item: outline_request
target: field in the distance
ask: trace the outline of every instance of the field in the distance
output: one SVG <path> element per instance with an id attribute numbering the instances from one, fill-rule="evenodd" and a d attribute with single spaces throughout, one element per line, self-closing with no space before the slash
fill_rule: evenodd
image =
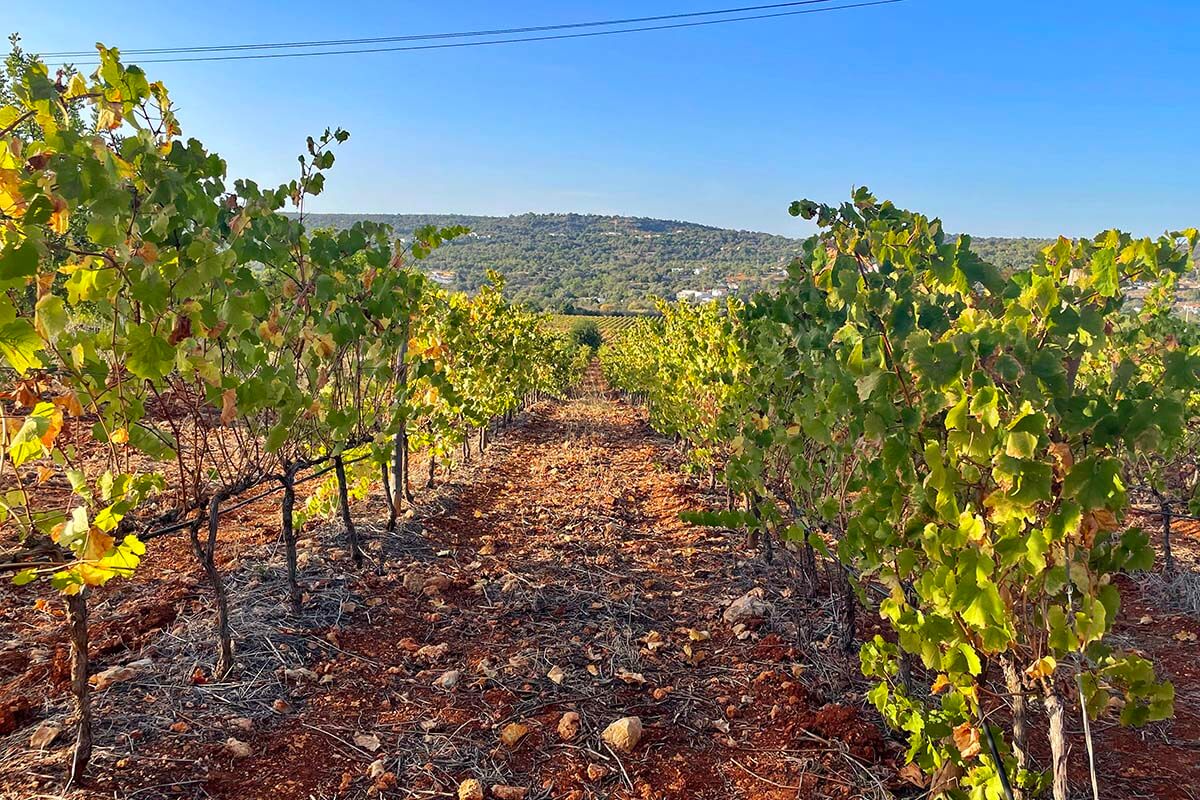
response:
<path id="1" fill-rule="evenodd" d="M 570 314 L 548 314 L 551 330 L 569 332 L 578 325 L 590 321 L 596 323 L 604 340 L 609 340 L 617 334 L 634 326 L 638 320 L 646 317 L 637 315 L 592 315 Z"/>

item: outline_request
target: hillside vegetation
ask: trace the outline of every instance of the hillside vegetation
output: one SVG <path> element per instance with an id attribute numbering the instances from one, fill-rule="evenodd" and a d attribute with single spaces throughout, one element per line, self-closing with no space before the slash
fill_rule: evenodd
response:
<path id="1" fill-rule="evenodd" d="M 547 214 L 528 213 L 504 217 L 448 214 L 309 214 L 309 223 L 315 227 L 348 228 L 357 221 L 383 222 L 405 236 L 425 226 L 467 226 L 473 232 L 432 254 L 424 266 L 439 273 L 440 280 L 453 288 L 471 291 L 485 283 L 487 269 L 501 270 L 509 280 L 508 290 L 513 299 L 544 309 L 648 310 L 654 297 L 675 298 L 678 292 L 690 290 L 704 293 L 699 299 L 711 298 L 713 291 L 744 295 L 782 280 L 785 265 L 800 252 L 798 239 L 758 232 L 718 228 L 687 222 L 639 217 L 563 213 Z M 1047 240 L 1023 238 L 976 238 L 974 248 L 1006 272 L 1028 265 Z"/>
<path id="2" fill-rule="evenodd" d="M 309 224 L 343 229 L 360 220 L 385 222 L 403 234 L 429 224 L 467 226 L 473 232 L 433 255 L 426 264 L 430 270 L 453 272 L 454 288 L 471 290 L 485 281 L 487 269 L 500 269 L 508 279 L 508 291 L 513 299 L 546 309 L 593 308 L 650 309 L 650 296 L 674 297 L 681 290 L 747 291 L 769 285 L 798 250 L 796 240 L 770 234 L 717 228 L 692 223 L 636 217 L 565 214 L 527 214 L 505 217 L 454 215 L 386 215 L 310 214 Z"/>

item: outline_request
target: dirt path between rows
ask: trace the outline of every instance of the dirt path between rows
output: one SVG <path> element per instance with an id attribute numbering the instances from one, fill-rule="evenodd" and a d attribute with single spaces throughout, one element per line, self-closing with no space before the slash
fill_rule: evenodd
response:
<path id="1" fill-rule="evenodd" d="M 118 683 L 97 697 L 103 719 L 115 720 L 101 738 L 95 780 L 81 795 L 133 797 L 450 797 L 466 779 L 527 789 L 527 798 L 794 798 L 801 785 L 809 796 L 851 797 L 880 792 L 895 768 L 877 723 L 861 711 L 850 658 L 829 673 L 805 675 L 790 646 L 796 628 L 777 600 L 787 575 L 767 581 L 764 566 L 742 550 L 741 537 L 684 524 L 679 512 L 716 506 L 721 501 L 681 475 L 667 444 L 649 431 L 640 412 L 608 399 L 586 399 L 534 407 L 515 428 L 502 434 L 473 468 L 457 470 L 396 535 L 362 524 L 382 569 L 352 573 L 332 530 L 310 539 L 300 555 L 310 591 L 309 609 L 323 624 L 302 632 L 282 613 L 277 629 L 263 630 L 261 619 L 235 618 L 241 684 L 205 685 L 204 636 L 188 650 L 196 662 L 194 686 L 185 679 L 193 665 L 184 662 L 178 688 L 162 676 Z M 754 586 L 769 584 L 778 609 L 737 629 L 720 618 L 728 603 Z M 245 582 L 245 604 L 276 592 L 277 554 L 258 563 L 243 557 L 237 571 L 256 575 Z M 638 715 L 645 734 L 630 754 L 606 747 L 598 734 L 609 722 Z M 161 662 L 180 662 L 171 640 L 149 649 Z M 377 498 L 354 513 L 365 522 L 385 516 Z M 567 712 L 578 714 L 578 733 L 564 739 L 558 726 Z M 53 763 L 38 768 L 42 788 L 55 785 Z M 187 640 L 195 627 L 178 624 L 162 636 Z M 228 743 L 231 737 L 248 746 L 239 758 Z"/>
<path id="2" fill-rule="evenodd" d="M 136 676 L 97 694 L 101 726 L 94 778 L 68 797 L 173 798 L 454 798 L 463 780 L 478 779 L 488 798 L 722 798 L 918 797 L 923 791 L 897 777 L 904 750 L 863 703 L 856 657 L 839 652 L 823 594 L 808 599 L 783 558 L 768 567 L 736 534 L 686 525 L 680 512 L 720 507 L 723 497 L 683 474 L 670 444 L 648 430 L 642 411 L 600 396 L 535 406 L 471 466 L 458 469 L 436 491 L 424 493 L 402 530 L 390 535 L 376 523 L 387 515 L 378 496 L 355 508 L 375 566 L 354 573 L 333 526 L 309 533 L 300 553 L 308 601 L 303 621 L 289 618 L 281 601 L 281 554 L 265 544 L 231 564 L 239 669 L 233 682 L 209 684 L 208 620 L 203 611 L 181 619 L 122 662 L 143 657 Z M 59 797 L 67 733 L 55 751 L 23 775 L 0 774 L 10 797 Z M 608 747 L 599 735 L 607 725 L 627 715 L 639 717 L 645 732 L 630 753 Z M 1143 734 L 1141 755 L 1106 761 L 1105 772 L 1165 797 L 1145 774 L 1129 774 L 1156 745 Z M 762 615 L 735 626 L 721 618 L 729 603 L 755 587 L 764 589 Z M 1122 735 L 1119 746 L 1138 748 L 1139 737 Z"/>
<path id="3" fill-rule="evenodd" d="M 476 471 L 451 488 L 442 509 L 419 520 L 418 540 L 396 553 L 397 570 L 362 580 L 361 597 L 385 599 L 337 637 L 345 656 L 316 670 L 334 676 L 329 690 L 307 698 L 300 712 L 252 737 L 253 757 L 228 765 L 214 762 L 208 789 L 223 796 L 324 797 L 393 792 L 402 798 L 452 795 L 463 780 L 528 789 L 528 797 L 794 797 L 805 772 L 807 787 L 832 796 L 856 796 L 862 782 L 882 779 L 865 774 L 882 753 L 880 731 L 851 705 L 826 705 L 788 675 L 791 654 L 775 635 L 744 632 L 741 640 L 719 617 L 726 604 L 753 585 L 755 569 L 738 568 L 737 538 L 686 525 L 678 515 L 709 502 L 677 472 L 661 439 L 649 433 L 638 413 L 612 401 L 596 400 L 541 407 L 517 430 L 497 442 Z M 632 715 L 640 717 L 646 733 L 630 755 L 603 746 L 598 733 L 613 720 Z M 776 748 L 802 725 L 815 736 L 786 754 Z M 558 727 L 567 712 L 579 714 L 579 733 L 565 740 Z"/>

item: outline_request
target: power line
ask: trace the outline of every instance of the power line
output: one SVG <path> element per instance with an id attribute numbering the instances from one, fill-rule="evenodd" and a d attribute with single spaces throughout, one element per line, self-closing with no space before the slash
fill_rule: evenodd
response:
<path id="1" fill-rule="evenodd" d="M 905 0 L 871 0 L 871 1 L 809 9 L 653 26 L 645 26 L 612 30 L 530 37 L 495 39 L 485 41 L 457 42 L 410 46 L 329 50 L 293 53 L 264 53 L 155 59 L 139 59 L 138 64 L 165 63 L 205 62 L 293 58 L 323 56 L 435 50 L 486 46 L 504 44 L 574 39 L 663 30 L 690 28 L 736 22 L 795 16 L 895 4 Z M 96 66 L 100 62 L 84 62 L 78 66 Z"/>
<path id="2" fill-rule="evenodd" d="M 593 27 L 602 27 L 708 16 L 715 16 L 828 3 L 834 0 L 792 0 L 794 1 L 714 10 L 608 20 L 471 31 L 351 39 L 296 41 L 269 43 L 132 49 L 121 49 L 122 54 L 138 55 L 256 50 L 308 47 L 324 47 L 395 42 L 505 35 Z M 65 51 L 41 53 L 43 57 L 95 56 L 95 49 L 82 51 Z"/>

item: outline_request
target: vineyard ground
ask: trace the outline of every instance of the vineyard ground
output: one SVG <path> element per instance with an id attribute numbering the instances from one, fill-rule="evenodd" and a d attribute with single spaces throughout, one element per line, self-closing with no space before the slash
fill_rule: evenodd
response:
<path id="1" fill-rule="evenodd" d="M 790 573 L 787 555 L 768 566 L 736 535 L 681 523 L 679 512 L 717 507 L 723 498 L 682 475 L 670 444 L 650 432 L 640 411 L 608 398 L 585 398 L 536 406 L 477 460 L 419 498 L 416 512 L 395 535 L 383 531 L 384 503 L 377 495 L 353 509 L 380 569 L 353 570 L 334 525 L 308 531 L 300 554 L 308 597 L 303 620 L 286 614 L 274 507 L 267 501 L 249 508 L 222 529 L 221 560 L 230 582 L 238 660 L 236 681 L 206 683 L 212 657 L 210 600 L 182 538 L 153 542 L 140 580 L 114 585 L 96 597 L 95 670 L 132 664 L 130 676 L 97 693 L 98 749 L 92 782 L 65 792 L 71 798 L 262 798 L 452 797 L 464 778 L 529 788 L 528 798 L 756 798 L 921 796 L 922 790 L 902 779 L 903 745 L 888 736 L 862 698 L 855 658 L 838 652 L 823 593 L 810 600 Z M 1161 607 L 1145 580 L 1123 586 L 1129 594 L 1116 634 L 1124 644 L 1145 650 L 1177 684 L 1176 720 L 1133 732 L 1098 726 L 1100 780 L 1107 797 L 1191 797 L 1200 783 L 1200 672 L 1195 661 L 1196 618 Z M 61 797 L 69 731 L 41 753 L 30 750 L 29 737 L 44 720 L 62 723 L 68 710 L 60 619 L 7 596 L 0 631 L 8 642 L 0 653 L 0 794 L 5 797 Z M 771 606 L 759 624 L 740 632 L 721 618 L 729 602 L 757 586 Z M 599 732 L 627 714 L 640 716 L 646 732 L 631 754 L 603 746 Z M 1176 536 L 1185 568 L 1197 569 L 1195 530 Z M 558 735 L 559 720 L 569 710 L 579 714 L 581 731 L 567 742 Z M 1077 787 L 1084 786 L 1086 758 L 1080 747 L 1071 753 Z M 248 746 L 239 757 L 229 739 Z"/>

